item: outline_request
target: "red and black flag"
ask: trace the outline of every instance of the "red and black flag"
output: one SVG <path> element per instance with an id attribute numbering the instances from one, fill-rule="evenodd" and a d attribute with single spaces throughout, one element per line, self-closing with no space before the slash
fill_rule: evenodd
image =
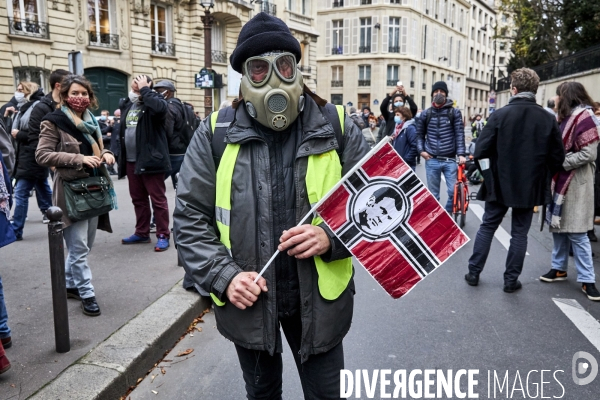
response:
<path id="1" fill-rule="evenodd" d="M 357 259 L 384 289 L 395 299 L 406 294 L 419 282 L 438 267 L 470 240 L 456 224 L 407 164 L 402 159 L 390 144 L 386 143 L 378 146 L 369 153 L 317 208 L 317 212 Z"/>

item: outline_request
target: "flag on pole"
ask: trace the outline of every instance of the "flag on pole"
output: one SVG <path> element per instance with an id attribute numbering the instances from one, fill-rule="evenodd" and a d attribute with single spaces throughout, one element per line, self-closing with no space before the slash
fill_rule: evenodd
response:
<path id="1" fill-rule="evenodd" d="M 333 188 L 317 207 L 317 212 L 349 250 L 382 287 L 395 299 L 403 296 L 469 241 L 467 237 L 411 169 L 389 143 L 385 142 L 378 145 Z"/>

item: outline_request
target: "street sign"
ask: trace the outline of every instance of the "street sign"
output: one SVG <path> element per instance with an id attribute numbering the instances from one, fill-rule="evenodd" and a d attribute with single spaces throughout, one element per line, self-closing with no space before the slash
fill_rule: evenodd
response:
<path id="1" fill-rule="evenodd" d="M 496 97 L 496 93 L 493 89 L 491 92 L 490 90 L 489 97 L 491 99 L 495 99 Z"/>
<path id="2" fill-rule="evenodd" d="M 214 73 L 205 68 L 202 68 L 199 73 L 195 75 L 195 87 L 197 88 L 210 89 L 214 88 Z"/>
<path id="3" fill-rule="evenodd" d="M 495 104 L 495 98 L 490 98 L 489 100 L 489 104 Z"/>

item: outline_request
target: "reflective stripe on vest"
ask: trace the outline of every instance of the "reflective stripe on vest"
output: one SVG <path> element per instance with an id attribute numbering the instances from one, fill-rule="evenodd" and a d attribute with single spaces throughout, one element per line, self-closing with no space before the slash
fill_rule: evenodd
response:
<path id="1" fill-rule="evenodd" d="M 217 226 L 220 233 L 220 240 L 231 253 L 230 230 L 231 196 L 231 187 L 235 165 L 240 148 L 240 144 L 227 144 L 217 171 L 215 212 Z M 338 154 L 334 149 L 325 153 L 309 156 L 306 175 L 306 183 L 310 205 L 317 203 L 341 178 L 342 167 Z M 351 258 L 334 261 L 327 263 L 318 256 L 313 256 L 318 274 L 318 285 L 321 296 L 327 300 L 335 300 L 343 293 L 351 279 L 353 270 Z M 336 106 L 343 135 L 344 131 L 344 111 L 343 106 Z M 211 116 L 211 123 L 213 134 L 217 124 L 217 117 Z M 312 220 L 312 225 L 318 225 L 324 221 L 319 216 Z M 211 293 L 214 302 L 219 306 L 225 305 L 216 296 Z"/>

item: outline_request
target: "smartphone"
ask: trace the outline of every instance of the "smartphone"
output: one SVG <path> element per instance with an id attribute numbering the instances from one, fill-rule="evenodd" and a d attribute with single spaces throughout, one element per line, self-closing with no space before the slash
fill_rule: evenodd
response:
<path id="1" fill-rule="evenodd" d="M 397 86 L 403 86 L 402 81 L 398 81 L 397 84 Z"/>

